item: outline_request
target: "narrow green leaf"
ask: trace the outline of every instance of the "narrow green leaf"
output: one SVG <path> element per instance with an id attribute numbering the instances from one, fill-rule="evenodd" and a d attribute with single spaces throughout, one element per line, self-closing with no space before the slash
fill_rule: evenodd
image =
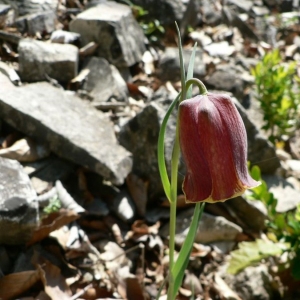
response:
<path id="1" fill-rule="evenodd" d="M 181 93 L 179 93 L 175 100 L 170 105 L 162 122 L 159 133 L 157 150 L 158 164 L 160 175 L 164 190 L 166 195 L 169 200 L 171 199 L 171 191 L 170 182 L 167 171 L 165 159 L 164 143 L 165 137 L 166 128 L 168 120 L 173 110 L 181 95 Z"/>
<path id="2" fill-rule="evenodd" d="M 186 99 L 186 95 L 185 82 L 186 81 L 184 61 L 183 56 L 183 50 L 182 45 L 180 31 L 177 22 L 175 22 L 176 27 L 178 36 L 178 41 L 179 55 L 180 63 L 181 81 L 182 93 L 181 97 L 181 101 L 185 99 Z"/>
<path id="3" fill-rule="evenodd" d="M 197 48 L 197 44 L 196 42 L 193 48 L 189 63 L 186 79 L 186 81 L 192 78 L 193 78 L 194 65 L 196 49 Z M 192 98 L 192 84 L 186 93 L 186 98 L 188 99 Z"/>
<path id="4" fill-rule="evenodd" d="M 195 206 L 194 214 L 192 220 L 189 231 L 186 237 L 181 249 L 177 260 L 174 265 L 172 272 L 175 283 L 174 284 L 174 291 L 173 295 L 176 295 L 181 285 L 185 270 L 188 264 L 190 255 L 196 234 L 198 229 L 199 223 L 200 220 L 204 209 L 205 203 L 197 203 Z"/>

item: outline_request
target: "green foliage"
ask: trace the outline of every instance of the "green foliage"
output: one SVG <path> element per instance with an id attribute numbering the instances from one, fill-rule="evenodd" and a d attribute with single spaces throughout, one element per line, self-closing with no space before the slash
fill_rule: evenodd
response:
<path id="1" fill-rule="evenodd" d="M 136 19 L 139 23 L 143 30 L 145 35 L 152 42 L 157 42 L 159 39 L 165 32 L 165 31 L 164 27 L 160 24 L 159 20 L 155 19 L 149 18 L 148 13 L 149 12 L 142 7 L 134 4 L 129 0 L 121 0 L 131 7 L 132 12 Z"/>
<path id="2" fill-rule="evenodd" d="M 276 210 L 277 200 L 274 196 L 273 193 L 269 192 L 268 187 L 265 181 L 261 178 L 261 174 L 260 169 L 258 166 L 253 166 L 250 171 L 252 178 L 256 180 L 261 182 L 261 185 L 258 186 L 250 190 L 248 195 L 247 196 L 248 199 L 252 200 L 258 200 L 262 201 L 265 205 L 268 211 L 268 216 L 272 216 L 276 214 Z"/>
<path id="3" fill-rule="evenodd" d="M 49 204 L 43 209 L 43 212 L 46 214 L 50 214 L 50 213 L 58 211 L 61 207 L 61 202 L 57 195 L 55 196 L 49 200 Z"/>
<path id="4" fill-rule="evenodd" d="M 240 249 L 233 251 L 228 271 L 234 273 L 241 271 L 245 267 L 266 257 L 276 255 L 282 252 L 288 252 L 287 256 L 289 260 L 287 264 L 280 267 L 284 268 L 290 266 L 291 272 L 295 279 L 300 279 L 300 269 L 299 271 L 300 258 L 300 203 L 295 210 L 282 213 L 276 211 L 277 200 L 271 192 L 269 192 L 266 182 L 262 180 L 260 170 L 258 166 L 253 166 L 250 171 L 251 176 L 256 180 L 261 181 L 261 185 L 251 190 L 247 196 L 248 199 L 259 200 L 264 203 L 268 211 L 267 230 L 267 236 L 272 244 L 264 250 L 263 247 L 263 242 L 245 242 L 240 244 Z"/>
<path id="5" fill-rule="evenodd" d="M 158 41 L 158 37 L 163 35 L 165 33 L 165 29 L 164 28 L 156 18 L 155 20 L 145 21 L 141 21 L 139 22 L 143 30 L 145 35 L 153 42 L 154 42 Z"/>
<path id="6" fill-rule="evenodd" d="M 246 267 L 251 265 L 254 263 L 258 262 L 262 259 L 270 256 L 274 256 L 282 253 L 282 248 L 280 245 L 267 240 L 258 239 L 252 242 L 241 242 L 239 245 L 239 249 L 235 250 L 231 252 L 231 258 L 229 266 L 227 270 L 228 274 L 235 274 L 242 270 Z"/>
<path id="7" fill-rule="evenodd" d="M 295 129 L 299 127 L 298 116 L 299 118 L 299 106 L 300 102 L 299 91 L 299 79 L 296 74 L 296 62 L 291 62 L 288 64 L 284 64 L 278 49 L 275 50 L 266 54 L 261 61 L 251 71 L 255 78 L 257 97 L 264 114 L 264 124 L 263 129 L 270 130 L 270 140 L 274 143 L 279 140 L 282 140 L 282 136 L 290 136 Z"/>

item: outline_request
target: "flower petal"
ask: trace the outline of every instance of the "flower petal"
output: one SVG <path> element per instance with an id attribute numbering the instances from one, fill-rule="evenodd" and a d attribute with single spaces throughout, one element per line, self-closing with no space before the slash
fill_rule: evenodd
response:
<path id="1" fill-rule="evenodd" d="M 209 167 L 205 159 L 201 144 L 197 126 L 196 127 L 198 116 L 196 107 L 199 103 L 195 101 L 188 101 L 186 100 L 180 104 L 179 119 L 180 124 L 179 128 L 180 132 L 179 133 L 182 155 L 186 165 L 186 175 L 183 184 L 183 190 L 188 200 L 192 202 L 197 202 L 206 199 L 211 196 L 212 188 L 212 182 Z"/>
<path id="2" fill-rule="evenodd" d="M 181 149 L 183 158 L 187 166 L 187 174 L 184 181 L 183 188 L 187 201 L 194 202 L 203 201 L 210 202 L 221 201 L 241 195 L 246 189 L 257 186 L 259 183 L 252 179 L 248 173 L 247 164 L 247 140 L 246 131 L 242 120 L 235 106 L 232 101 L 227 95 L 213 94 L 202 95 L 183 101 L 180 105 L 180 124 L 179 128 Z"/>

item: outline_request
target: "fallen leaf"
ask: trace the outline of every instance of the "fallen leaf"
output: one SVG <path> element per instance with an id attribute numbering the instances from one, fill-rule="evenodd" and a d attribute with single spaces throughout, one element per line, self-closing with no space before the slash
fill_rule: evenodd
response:
<path id="1" fill-rule="evenodd" d="M 218 274 L 215 274 L 214 279 L 214 283 L 213 285 L 215 290 L 218 292 L 221 299 L 226 300 L 242 300 L 227 284 Z"/>
<path id="2" fill-rule="evenodd" d="M 10 274 L 5 276 L 0 279 L 0 299 L 12 299 L 25 292 L 28 290 L 41 279 L 41 274 L 40 270 L 34 270 L 32 271 L 27 271 L 15 273 Z"/>
<path id="3" fill-rule="evenodd" d="M 155 225 L 149 226 L 147 225 L 144 220 L 136 220 L 132 225 L 132 231 L 137 234 L 143 234 L 141 235 L 148 234 L 158 234 L 158 231 L 160 227 L 160 223 L 159 221 L 154 224 Z"/>
<path id="4" fill-rule="evenodd" d="M 46 292 L 48 296 L 52 299 L 66 300 L 70 300 L 71 292 L 70 288 L 66 285 L 65 279 L 61 274 L 61 272 L 59 268 L 48 261 L 44 259 L 43 266 L 39 265 L 37 266 L 40 271 L 42 275 L 41 278 L 44 285 L 45 292 Z"/>
<path id="5" fill-rule="evenodd" d="M 135 276 L 130 277 L 126 278 L 126 289 L 127 299 L 130 300 L 145 300 L 145 299 L 141 285 L 138 280 Z"/>
<path id="6" fill-rule="evenodd" d="M 31 245 L 46 238 L 52 231 L 56 230 L 65 225 L 79 218 L 79 215 L 74 211 L 62 209 L 59 210 L 59 211 L 51 213 L 45 217 L 42 221 L 41 225 L 35 230 L 31 239 L 27 244 L 27 246 Z"/>
<path id="7" fill-rule="evenodd" d="M 49 148 L 44 144 L 39 144 L 27 137 L 24 138 L 19 140 L 14 143 L 14 144 L 7 148 L 3 149 L 0 150 L 0 156 L 3 157 L 16 160 L 22 162 L 33 162 L 46 157 L 50 155 L 50 148 Z"/>
<path id="8" fill-rule="evenodd" d="M 145 215 L 147 202 L 148 200 L 148 190 L 149 182 L 143 180 L 136 175 L 132 173 L 131 173 L 127 176 L 126 181 L 126 183 L 130 194 L 136 206 L 138 214 L 142 217 L 146 216 Z"/>
<path id="9" fill-rule="evenodd" d="M 133 83 L 131 83 L 127 82 L 127 86 L 128 90 L 131 95 L 136 97 L 139 96 L 145 97 L 144 93 L 139 89 L 139 86 Z"/>

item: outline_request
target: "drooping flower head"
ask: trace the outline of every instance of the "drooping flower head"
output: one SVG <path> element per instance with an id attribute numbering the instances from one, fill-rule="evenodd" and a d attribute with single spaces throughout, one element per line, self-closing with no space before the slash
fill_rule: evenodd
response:
<path id="1" fill-rule="evenodd" d="M 229 96 L 221 94 L 213 94 L 209 93 L 205 95 L 199 95 L 193 98 L 182 101 L 179 106 L 179 131 L 180 145 L 183 159 L 186 165 L 186 175 L 183 184 L 183 190 L 185 194 L 187 202 L 213 202 L 222 201 L 239 196 L 247 189 L 258 186 L 260 183 L 251 178 L 248 172 L 247 163 L 247 136 L 243 121 L 234 104 Z"/>

